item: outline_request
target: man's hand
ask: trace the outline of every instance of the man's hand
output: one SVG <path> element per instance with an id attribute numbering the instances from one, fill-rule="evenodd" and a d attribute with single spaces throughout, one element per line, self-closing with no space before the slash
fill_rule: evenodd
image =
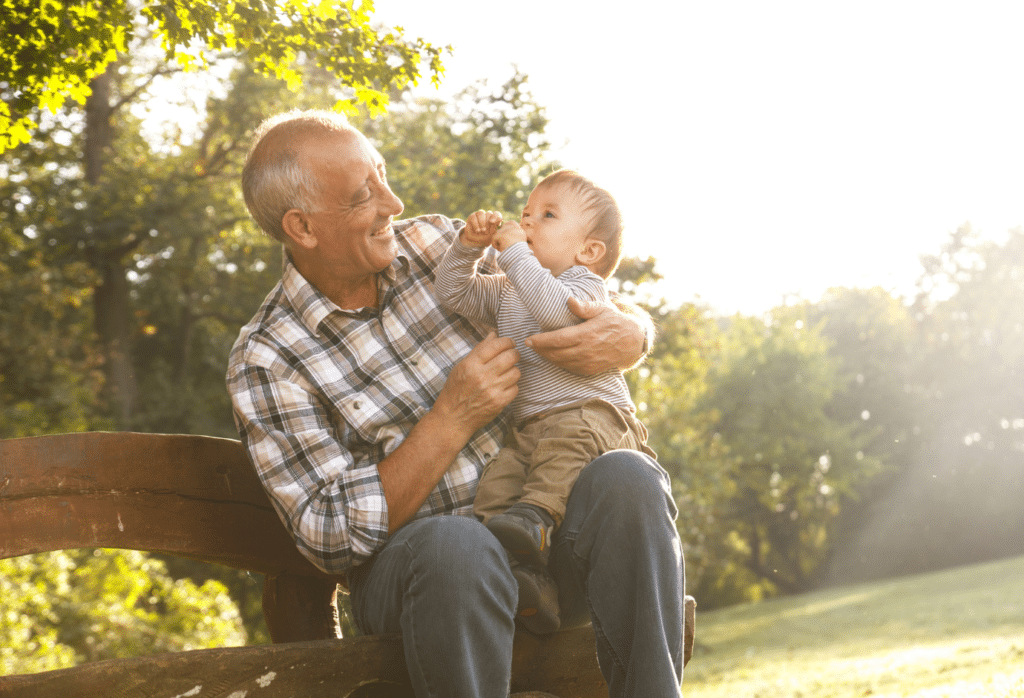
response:
<path id="1" fill-rule="evenodd" d="M 460 234 L 460 238 L 464 245 L 475 247 L 485 247 L 490 245 L 502 222 L 502 216 L 499 212 L 479 210 L 470 215 L 464 228 Z"/>
<path id="2" fill-rule="evenodd" d="M 518 392 L 517 384 L 520 374 L 516 366 L 519 356 L 512 339 L 498 337 L 492 332 L 453 368 L 435 403 L 434 409 L 442 411 L 450 428 L 463 429 L 467 439 L 479 429 L 495 418 L 512 400 Z"/>
<path id="3" fill-rule="evenodd" d="M 462 449 L 479 429 L 493 420 L 516 395 L 519 372 L 516 366 L 519 356 L 512 339 L 498 337 L 492 332 L 454 367 L 431 410 L 422 417 L 401 444 L 377 465 L 386 502 L 389 532 L 393 532 L 413 517 Z"/>
<path id="4" fill-rule="evenodd" d="M 520 242 L 526 241 L 527 237 L 525 232 L 517 222 L 513 221 L 506 221 L 500 227 L 493 239 L 491 243 L 499 252 L 503 251 L 513 244 Z"/>
<path id="5" fill-rule="evenodd" d="M 525 340 L 540 356 L 558 366 L 580 376 L 590 376 L 611 369 L 627 370 L 643 359 L 643 348 L 646 329 L 638 317 L 625 314 L 610 304 L 582 301 L 571 296 L 567 305 L 571 312 L 585 321 L 581 324 L 531 336 Z"/>

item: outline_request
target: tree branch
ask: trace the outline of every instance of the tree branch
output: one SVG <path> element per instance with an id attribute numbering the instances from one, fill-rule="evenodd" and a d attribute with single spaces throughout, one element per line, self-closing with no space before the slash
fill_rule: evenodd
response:
<path id="1" fill-rule="evenodd" d="M 144 81 L 133 90 L 114 102 L 110 106 L 110 111 L 112 112 L 135 99 L 139 94 L 147 89 L 157 77 L 177 73 L 184 72 L 180 67 L 171 67 L 166 65 L 150 73 Z"/>

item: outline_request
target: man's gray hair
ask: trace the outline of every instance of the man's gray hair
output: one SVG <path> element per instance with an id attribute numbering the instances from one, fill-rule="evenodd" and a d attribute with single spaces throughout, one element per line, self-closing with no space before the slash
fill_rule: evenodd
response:
<path id="1" fill-rule="evenodd" d="M 270 236 L 283 242 L 287 239 L 282 226 L 283 215 L 289 210 L 298 209 L 310 213 L 318 212 L 322 204 L 322 185 L 300 159 L 301 147 L 310 140 L 324 141 L 337 134 L 358 133 L 341 114 L 325 110 L 294 110 L 266 119 L 255 131 L 253 145 L 247 157 L 242 174 L 242 190 L 247 209 L 263 231 Z"/>

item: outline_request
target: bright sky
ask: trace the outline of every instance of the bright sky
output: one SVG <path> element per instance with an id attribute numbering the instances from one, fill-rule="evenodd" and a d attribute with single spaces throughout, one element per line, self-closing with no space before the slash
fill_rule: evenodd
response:
<path id="1" fill-rule="evenodd" d="M 897 293 L 909 291 L 919 271 L 919 255 L 936 252 L 949 233 L 967 221 L 985 237 L 998 238 L 1024 222 L 1024 3 L 1017 0 L 804 2 L 789 0 L 629 2 L 538 0 L 488 4 L 479 0 L 376 0 L 376 18 L 435 44 L 453 44 L 441 97 L 484 77 L 499 85 L 512 75 L 513 63 L 530 76 L 529 87 L 550 118 L 549 133 L 566 145 L 554 156 L 607 188 L 618 199 L 627 221 L 627 254 L 657 257 L 664 280 L 659 291 L 675 304 L 698 298 L 720 312 L 761 313 L 793 293 L 814 301 L 830 286 L 881 286 Z M 437 96 L 428 84 L 419 90 Z"/>

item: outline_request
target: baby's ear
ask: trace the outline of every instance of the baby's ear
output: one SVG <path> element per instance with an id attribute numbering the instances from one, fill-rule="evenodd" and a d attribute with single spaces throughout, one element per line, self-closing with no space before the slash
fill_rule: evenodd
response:
<path id="1" fill-rule="evenodd" d="M 606 247 L 605 243 L 599 240 L 591 238 L 587 238 L 583 243 L 577 253 L 576 258 L 577 264 L 588 267 L 591 267 L 600 261 L 604 256 L 606 252 Z"/>

